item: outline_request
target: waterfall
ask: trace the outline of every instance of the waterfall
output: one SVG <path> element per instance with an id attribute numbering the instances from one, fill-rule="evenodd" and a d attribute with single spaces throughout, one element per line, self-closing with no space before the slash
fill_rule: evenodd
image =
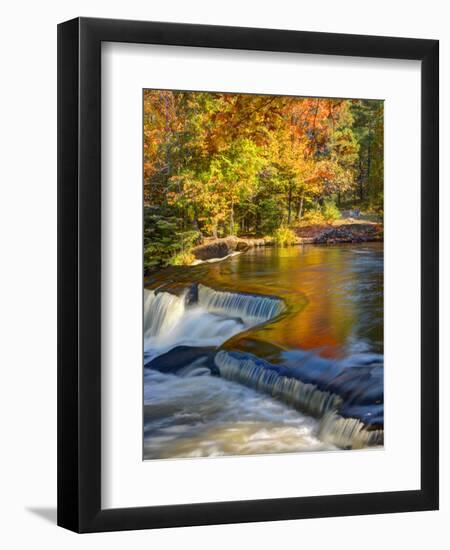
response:
<path id="1" fill-rule="evenodd" d="M 383 443 L 383 430 L 369 430 L 359 418 L 341 416 L 353 410 L 363 409 L 366 405 L 360 396 L 352 397 L 352 385 L 344 384 L 348 378 L 353 385 L 355 376 L 361 389 L 361 377 L 368 379 L 368 388 L 372 393 L 379 390 L 378 385 L 373 383 L 372 369 L 344 369 L 341 374 L 333 377 L 326 388 L 315 380 L 301 381 L 301 372 L 297 369 L 271 364 L 250 354 L 222 350 L 217 353 L 214 360 L 222 378 L 241 384 L 272 397 L 299 411 L 320 419 L 318 435 L 321 440 L 328 444 L 342 448 L 362 448 Z M 146 362 L 178 346 L 202 347 L 219 345 L 244 329 L 269 320 L 284 311 L 284 302 L 275 298 L 217 291 L 202 285 L 198 285 L 198 301 L 186 300 L 187 291 L 178 296 L 165 291 L 154 291 L 144 290 L 144 336 Z M 180 376 L 200 376 L 211 372 L 202 364 L 193 362 L 178 372 Z M 344 403 L 341 396 L 334 392 L 341 387 L 352 398 Z M 308 370 L 303 367 L 304 373 L 308 377 Z"/>
<path id="2" fill-rule="evenodd" d="M 248 294 L 224 292 L 225 291 L 217 291 L 200 284 L 198 286 L 198 299 L 199 305 L 203 307 L 209 312 L 220 313 L 228 316 L 241 318 L 246 324 L 253 325 L 268 321 L 281 313 L 284 309 L 284 303 L 279 299 L 273 297 L 259 296 Z"/>
<path id="3" fill-rule="evenodd" d="M 315 384 L 305 383 L 298 379 L 287 375 L 287 369 L 270 364 L 263 360 L 240 353 L 220 351 L 215 357 L 215 361 L 221 376 L 231 381 L 235 381 L 262 392 L 291 406 L 302 412 L 321 419 L 317 437 L 326 443 L 344 449 L 359 449 L 369 446 L 382 445 L 384 433 L 383 429 L 373 430 L 368 430 L 362 421 L 356 418 L 345 418 L 338 414 L 344 404 L 341 397 L 331 392 L 320 390 Z"/>
<path id="4" fill-rule="evenodd" d="M 178 346 L 202 347 L 217 346 L 248 327 L 252 323 L 245 324 L 238 316 L 234 317 L 218 311 L 210 312 L 192 297 L 192 292 L 189 299 L 188 290 L 177 296 L 165 291 L 154 291 L 144 290 L 144 359 L 146 364 L 157 357 Z"/>
<path id="5" fill-rule="evenodd" d="M 163 290 L 156 291 L 144 289 L 144 350 L 146 363 L 158 356 L 178 346 L 185 345 L 195 347 L 218 346 L 236 334 L 248 328 L 269 320 L 284 310 L 284 303 L 277 298 L 216 291 L 203 285 L 198 285 L 198 292 L 187 289 L 179 296 Z"/>
<path id="6" fill-rule="evenodd" d="M 370 446 L 383 445 L 384 435 L 384 430 L 380 429 L 374 430 L 368 430 L 362 422 L 355 418 L 345 418 L 339 415 L 335 412 L 329 412 L 322 419 L 318 434 L 319 438 L 323 441 L 341 448 L 348 449 L 359 449 Z"/>
<path id="7" fill-rule="evenodd" d="M 146 338 L 156 337 L 168 331 L 172 328 L 179 322 L 183 315 L 185 310 L 185 295 L 179 296 L 174 295 L 167 292 L 157 292 L 144 289 L 144 334 Z"/>
<path id="8" fill-rule="evenodd" d="M 227 379 L 238 382 L 268 394 L 301 411 L 320 418 L 327 412 L 337 410 L 342 403 L 342 399 L 335 394 L 319 390 L 316 385 L 304 383 L 298 379 L 285 376 L 274 366 L 260 359 L 247 357 L 242 354 L 220 351 L 215 358 L 215 362 L 222 376 Z"/>
<path id="9" fill-rule="evenodd" d="M 236 319 L 240 319 L 249 327 L 269 320 L 284 311 L 284 303 L 277 298 L 217 291 L 202 285 L 198 285 L 198 301 L 188 304 L 186 299 L 187 291 L 180 296 L 175 295 L 165 291 L 157 291 L 144 289 L 144 335 L 148 338 L 160 336 L 168 332 L 180 323 L 189 311 L 201 310 L 206 314 L 216 314 L 229 321 Z"/>

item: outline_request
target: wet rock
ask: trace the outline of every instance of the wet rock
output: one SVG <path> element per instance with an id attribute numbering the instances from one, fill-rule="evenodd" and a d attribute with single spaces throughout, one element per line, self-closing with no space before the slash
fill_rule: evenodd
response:
<path id="1" fill-rule="evenodd" d="M 195 362 L 195 366 L 201 366 L 209 369 L 213 375 L 218 375 L 218 369 L 214 362 L 214 356 L 217 351 L 215 347 L 200 347 L 178 346 L 168 352 L 157 357 L 144 365 L 145 368 L 153 369 L 163 373 L 170 373 L 175 374 L 182 369 L 191 365 Z"/>
<path id="2" fill-rule="evenodd" d="M 216 258 L 222 258 L 234 252 L 244 252 L 254 247 L 273 245 L 273 239 L 267 238 L 258 238 L 250 239 L 231 236 L 225 238 L 210 240 L 193 248 L 192 252 L 196 259 L 204 261 Z"/>
<path id="3" fill-rule="evenodd" d="M 187 289 L 185 301 L 186 305 L 190 305 L 194 304 L 198 302 L 198 283 L 192 283 Z"/>
<path id="4" fill-rule="evenodd" d="M 228 255 L 234 251 L 236 247 L 236 243 L 230 238 L 225 239 L 218 239 L 198 246 L 193 248 L 192 252 L 196 259 L 203 260 L 208 260 L 214 258 L 222 258 Z"/>
<path id="5" fill-rule="evenodd" d="M 247 242 L 242 240 L 243 241 L 238 241 L 236 244 L 235 251 L 240 252 L 244 252 L 248 250 L 252 244 L 252 242 L 251 241 Z"/>

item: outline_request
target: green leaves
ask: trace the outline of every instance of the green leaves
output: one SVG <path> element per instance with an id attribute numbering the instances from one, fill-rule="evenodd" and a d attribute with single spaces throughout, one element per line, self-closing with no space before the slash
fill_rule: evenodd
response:
<path id="1" fill-rule="evenodd" d="M 168 265 L 186 265 L 188 262 L 190 249 L 201 241 L 201 233 L 197 230 L 190 230 L 184 231 L 179 229 L 183 226 L 182 220 L 169 215 L 164 216 L 162 212 L 149 208 L 144 208 L 144 271 L 157 267 L 164 267 Z"/>

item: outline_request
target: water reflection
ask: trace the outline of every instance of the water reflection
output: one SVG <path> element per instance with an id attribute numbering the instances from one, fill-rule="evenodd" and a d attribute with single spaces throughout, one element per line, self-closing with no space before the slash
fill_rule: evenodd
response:
<path id="1" fill-rule="evenodd" d="M 215 264 L 204 264 L 190 268 L 170 268 L 152 276 L 147 282 L 151 288 L 169 283 L 173 285 L 200 282 L 218 289 L 281 296 L 287 305 L 287 313 L 274 322 L 235 337 L 229 345 L 236 349 L 248 350 L 259 348 L 259 354 L 276 360 L 277 351 L 294 349 L 313 350 L 325 357 L 340 357 L 361 352 L 383 353 L 383 243 L 370 243 L 362 245 L 308 246 L 257 249 Z"/>

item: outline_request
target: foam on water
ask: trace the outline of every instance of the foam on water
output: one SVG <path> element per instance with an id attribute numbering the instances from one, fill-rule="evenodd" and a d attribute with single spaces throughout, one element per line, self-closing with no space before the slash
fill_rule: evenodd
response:
<path id="1" fill-rule="evenodd" d="M 231 319 L 224 316 L 213 314 L 196 304 L 186 305 L 186 295 L 176 296 L 168 292 L 159 292 L 144 290 L 144 350 L 146 362 L 162 354 L 179 345 L 186 345 L 195 347 L 210 346 L 218 346 L 227 339 L 245 329 L 244 323 L 237 319 Z"/>
<path id="2" fill-rule="evenodd" d="M 331 443 L 320 441 L 317 436 L 319 422 L 282 403 L 242 385 L 214 376 L 209 376 L 194 365 L 186 368 L 182 375 L 165 374 L 146 368 L 144 375 L 144 459 L 212 457 L 217 456 L 336 450 L 336 446 Z"/>
<path id="3" fill-rule="evenodd" d="M 284 306 L 282 301 L 275 298 L 268 298 L 263 296 L 243 295 L 217 291 L 199 284 L 198 289 L 198 300 L 187 304 L 187 293 L 185 292 L 178 296 L 165 291 L 144 290 L 144 349 L 146 362 L 179 345 L 187 345 L 195 347 L 218 346 L 236 334 L 252 326 L 269 320 L 283 310 Z"/>
<path id="4" fill-rule="evenodd" d="M 321 420 L 318 435 L 321 440 L 342 449 L 355 449 L 383 444 L 383 430 L 369 430 L 358 418 L 345 418 L 338 414 L 344 403 L 342 398 L 337 394 L 327 391 L 319 390 L 315 384 L 305 383 L 294 377 L 286 376 L 273 365 L 255 357 L 247 357 L 239 353 L 220 351 L 215 355 L 215 362 L 220 371 L 220 375 L 228 380 L 235 381 L 265 393 L 303 412 Z"/>

